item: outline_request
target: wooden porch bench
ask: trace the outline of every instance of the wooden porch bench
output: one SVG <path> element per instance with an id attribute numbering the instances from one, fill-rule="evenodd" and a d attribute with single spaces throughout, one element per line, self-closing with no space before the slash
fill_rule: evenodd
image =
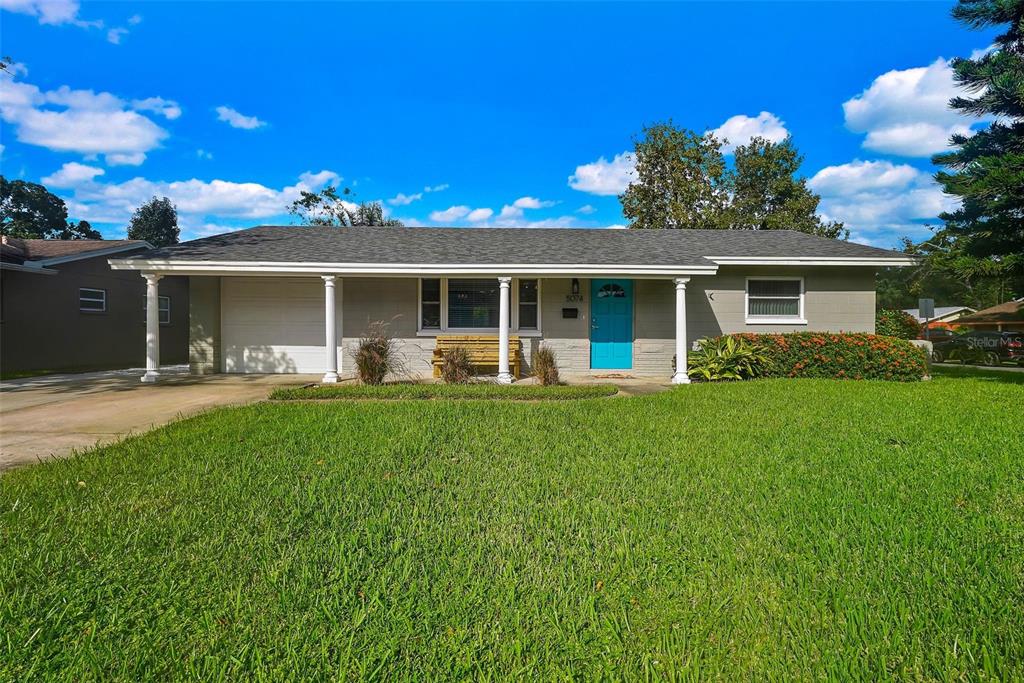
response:
<path id="1" fill-rule="evenodd" d="M 499 357 L 499 340 L 497 336 L 481 335 L 439 335 L 436 339 L 436 344 L 432 357 L 433 375 L 436 379 L 441 376 L 441 367 L 443 363 L 442 353 L 447 349 L 460 346 L 466 349 L 471 363 L 475 369 L 486 367 L 497 368 Z M 514 378 L 519 378 L 522 361 L 522 346 L 519 336 L 509 336 L 509 368 Z"/>

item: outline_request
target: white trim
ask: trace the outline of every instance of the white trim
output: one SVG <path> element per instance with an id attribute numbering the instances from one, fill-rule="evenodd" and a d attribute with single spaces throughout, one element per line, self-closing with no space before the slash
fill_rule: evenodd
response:
<path id="1" fill-rule="evenodd" d="M 808 325 L 805 315 L 805 298 L 806 290 L 803 276 L 767 276 L 747 276 L 745 280 L 744 303 L 744 313 L 745 323 L 749 325 Z M 800 282 L 799 307 L 799 312 L 797 316 L 750 316 L 749 311 L 749 284 L 751 280 L 759 281 L 764 280 L 787 281 L 796 281 Z M 793 297 L 780 297 L 788 300 Z"/>
<path id="2" fill-rule="evenodd" d="M 874 266 L 878 267 L 891 266 L 912 266 L 920 264 L 920 260 L 912 256 L 880 257 L 737 257 L 708 256 L 704 257 L 718 265 L 762 265 L 785 266 Z"/>
<path id="3" fill-rule="evenodd" d="M 113 270 L 144 270 L 150 272 L 189 274 L 229 275 L 242 273 L 271 275 L 278 274 L 307 274 L 320 276 L 325 273 L 340 275 L 382 275 L 426 277 L 435 276 L 483 277 L 492 276 L 531 277 L 549 276 L 579 277 L 592 275 L 610 278 L 621 277 L 659 277 L 686 275 L 714 275 L 718 266 L 695 265 L 691 266 L 572 264 L 405 264 L 262 262 L 216 261 L 186 261 L 139 259 L 112 259 L 108 261 Z"/>
<path id="4" fill-rule="evenodd" d="M 448 285 L 450 279 L 481 279 L 479 278 L 459 277 L 451 278 L 441 276 L 417 278 L 417 337 L 433 337 L 446 334 L 496 334 L 500 331 L 498 327 L 488 328 L 449 328 L 448 323 Z M 541 300 L 543 281 L 540 277 L 514 278 L 510 285 L 511 324 L 510 329 L 512 333 L 522 337 L 542 337 Z M 518 283 L 519 279 L 537 279 L 537 329 L 519 330 L 519 302 Z M 423 279 L 440 279 L 440 308 L 441 328 L 424 328 L 422 322 L 422 283 Z"/>
<path id="5" fill-rule="evenodd" d="M 155 247 L 147 242 L 143 241 L 135 244 L 114 246 L 52 258 L 33 260 L 33 262 L 38 263 L 43 267 L 81 260 L 118 253 L 131 250 L 144 249 L 152 249 Z"/>

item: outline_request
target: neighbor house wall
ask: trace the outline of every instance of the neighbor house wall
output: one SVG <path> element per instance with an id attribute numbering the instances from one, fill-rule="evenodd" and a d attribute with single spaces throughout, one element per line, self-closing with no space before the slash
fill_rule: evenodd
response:
<path id="1" fill-rule="evenodd" d="M 145 363 L 145 282 L 137 271 L 113 271 L 106 260 L 112 256 L 104 255 L 53 265 L 54 276 L 0 269 L 0 367 L 5 372 L 44 370 L 74 370 L 142 367 Z M 160 327 L 161 364 L 185 363 L 188 356 L 189 291 L 187 277 L 165 277 L 158 282 L 159 294 L 171 299 L 171 321 Z M 83 312 L 79 310 L 79 288 L 106 289 L 107 308 L 106 312 Z M 116 255 L 122 257 L 134 253 L 129 251 Z"/>

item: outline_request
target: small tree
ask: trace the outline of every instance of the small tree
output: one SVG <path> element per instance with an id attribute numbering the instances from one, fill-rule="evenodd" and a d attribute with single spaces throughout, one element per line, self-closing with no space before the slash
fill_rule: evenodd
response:
<path id="1" fill-rule="evenodd" d="M 153 197 L 150 201 L 144 204 L 135 211 L 131 219 L 128 234 L 128 239 L 145 240 L 157 248 L 179 243 L 180 230 L 177 224 L 177 215 L 176 208 L 166 196 L 161 199 Z"/>
<path id="2" fill-rule="evenodd" d="M 293 201 L 288 208 L 288 213 L 297 218 L 302 225 L 343 227 L 372 226 L 402 227 L 403 223 L 395 219 L 391 219 L 384 216 L 383 206 L 378 202 L 362 203 L 355 205 L 343 198 L 353 195 L 349 188 L 344 188 L 340 191 L 334 186 L 327 186 L 319 192 L 301 191 L 300 198 Z"/>

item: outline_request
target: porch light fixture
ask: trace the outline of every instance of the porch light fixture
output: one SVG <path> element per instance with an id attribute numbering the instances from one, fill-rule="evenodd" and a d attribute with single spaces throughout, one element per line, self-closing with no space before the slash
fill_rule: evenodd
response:
<path id="1" fill-rule="evenodd" d="M 571 282 L 571 292 L 574 297 L 578 296 L 580 292 L 579 282 L 578 278 L 573 278 Z"/>

